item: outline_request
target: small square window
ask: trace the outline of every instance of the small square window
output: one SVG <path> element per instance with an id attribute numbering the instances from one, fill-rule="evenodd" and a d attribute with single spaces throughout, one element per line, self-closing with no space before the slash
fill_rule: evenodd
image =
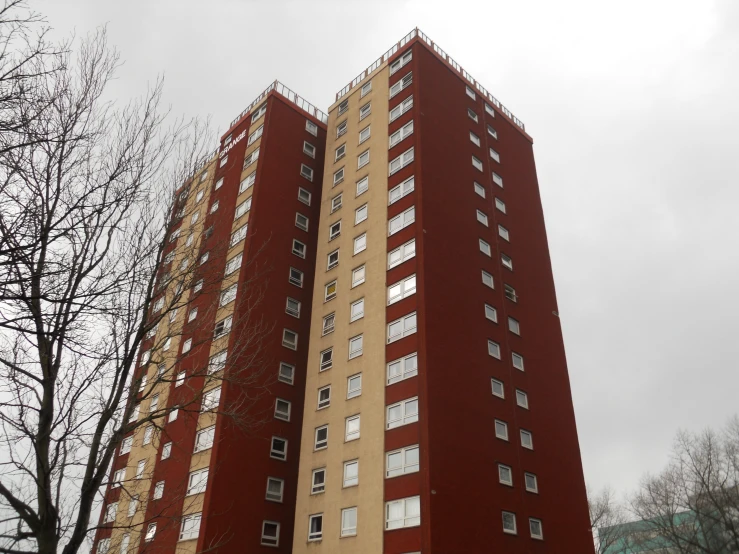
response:
<path id="1" fill-rule="evenodd" d="M 501 176 L 494 172 L 493 171 L 492 178 L 494 183 L 501 188 L 503 188 L 503 180 Z"/>
<path id="2" fill-rule="evenodd" d="M 287 460 L 287 452 L 288 444 L 287 440 L 282 438 L 273 436 L 271 442 L 270 457 L 281 460 Z"/>
<path id="3" fill-rule="evenodd" d="M 359 463 L 358 460 L 344 462 L 343 485 L 344 488 L 358 485 L 358 467 Z"/>
<path id="4" fill-rule="evenodd" d="M 350 322 L 353 322 L 364 317 L 364 297 L 352 303 L 350 309 Z"/>
<path id="5" fill-rule="evenodd" d="M 492 340 L 488 340 L 488 349 L 489 355 L 498 359 L 501 359 L 501 354 L 500 345 Z"/>
<path id="6" fill-rule="evenodd" d="M 470 131 L 469 135 L 470 137 L 470 141 L 474 144 L 479 147 L 480 145 L 480 138 L 474 133 Z"/>
<path id="7" fill-rule="evenodd" d="M 282 345 L 292 350 L 297 350 L 298 338 L 298 334 L 295 332 L 288 329 L 283 329 L 283 334 Z"/>
<path id="8" fill-rule="evenodd" d="M 302 288 L 304 275 L 302 271 L 296 269 L 291 267 L 289 274 L 289 282 L 294 285 Z"/>
<path id="9" fill-rule="evenodd" d="M 299 187 L 298 192 L 298 199 L 303 203 L 309 206 L 310 206 L 311 202 L 311 193 L 302 188 Z"/>
<path id="10" fill-rule="evenodd" d="M 329 253 L 327 257 L 327 271 L 332 269 L 338 266 L 339 262 L 339 248 Z"/>
<path id="11" fill-rule="evenodd" d="M 482 283 L 491 288 L 494 288 L 494 281 L 493 276 L 489 273 L 483 270 L 482 273 Z"/>
<path id="12" fill-rule="evenodd" d="M 328 425 L 324 425 L 315 429 L 314 444 L 314 450 L 318 450 L 327 448 L 328 444 Z"/>
<path id="13" fill-rule="evenodd" d="M 537 477 L 535 474 L 526 472 L 524 475 L 525 479 L 525 487 L 528 492 L 538 493 L 538 486 Z"/>
<path id="14" fill-rule="evenodd" d="M 322 331 L 322 337 L 331 333 L 335 330 L 335 313 L 331 313 L 323 318 Z"/>
<path id="15" fill-rule="evenodd" d="M 355 210 L 355 225 L 360 223 L 367 219 L 368 215 L 368 206 L 369 205 L 365 204 Z"/>
<path id="16" fill-rule="evenodd" d="M 369 186 L 368 182 L 369 180 L 368 176 L 366 176 L 358 181 L 357 180 L 356 187 L 356 195 L 357 197 L 367 191 Z"/>
<path id="17" fill-rule="evenodd" d="M 341 168 L 334 172 L 333 177 L 333 186 L 335 186 L 341 183 L 344 179 L 344 173 L 345 175 L 344 167 Z"/>
<path id="18" fill-rule="evenodd" d="M 521 446 L 527 449 L 533 450 L 533 436 L 531 432 L 524 430 L 520 430 Z"/>
<path id="19" fill-rule="evenodd" d="M 325 293 L 324 300 L 327 301 L 331 300 L 336 297 L 337 291 L 337 281 L 333 280 L 325 286 Z"/>
<path id="20" fill-rule="evenodd" d="M 309 167 L 304 164 L 301 164 L 301 166 L 300 175 L 308 180 L 312 182 L 313 180 L 313 173 L 314 175 L 313 169 Z"/>
<path id="21" fill-rule="evenodd" d="M 363 351 L 363 335 L 359 335 L 350 339 L 349 340 L 349 359 L 352 359 L 362 355 Z"/>
<path id="22" fill-rule="evenodd" d="M 492 252 L 491 245 L 482 239 L 479 239 L 479 248 L 482 253 L 488 256 L 491 256 Z"/>
<path id="23" fill-rule="evenodd" d="M 304 142 L 303 147 L 303 151 L 304 153 L 312 158 L 315 158 L 315 154 L 316 150 L 315 146 L 305 141 Z"/>
<path id="24" fill-rule="evenodd" d="M 345 143 L 336 148 L 335 153 L 335 161 L 337 161 L 344 157 L 346 153 L 346 145 Z"/>
<path id="25" fill-rule="evenodd" d="M 356 440 L 360 438 L 360 415 L 357 415 L 346 418 L 345 423 L 345 442 Z"/>
<path id="26" fill-rule="evenodd" d="M 280 523 L 271 521 L 263 521 L 262 531 L 261 538 L 261 545 L 272 546 L 279 546 L 279 541 Z"/>
<path id="27" fill-rule="evenodd" d="M 516 390 L 516 401 L 518 406 L 527 409 L 529 408 L 528 401 L 528 397 L 526 392 L 520 390 Z"/>
<path id="28" fill-rule="evenodd" d="M 354 239 L 354 245 L 353 249 L 354 255 L 358 254 L 366 249 L 367 246 L 366 233 L 362 234 Z"/>
<path id="29" fill-rule="evenodd" d="M 504 267 L 512 271 L 513 271 L 513 264 L 512 259 L 508 256 L 504 254 L 501 254 L 501 262 Z"/>
<path id="30" fill-rule="evenodd" d="M 370 159 L 370 153 L 369 149 L 361 153 L 358 157 L 358 169 L 362 168 L 363 167 L 369 163 Z"/>
<path id="31" fill-rule="evenodd" d="M 352 271 L 352 288 L 353 288 L 365 282 L 365 266 L 363 265 Z"/>
<path id="32" fill-rule="evenodd" d="M 497 162 L 500 163 L 500 156 L 498 152 L 492 148 L 489 148 L 489 153 L 491 158 Z"/>
<path id="33" fill-rule="evenodd" d="M 321 493 L 325 491 L 325 486 L 326 470 L 327 469 L 323 468 L 313 470 L 312 474 L 311 489 L 311 494 L 316 494 Z"/>
<path id="34" fill-rule="evenodd" d="M 505 293 L 505 297 L 510 300 L 514 302 L 517 302 L 517 295 L 515 289 L 511 286 L 505 283 L 504 287 Z"/>
<path id="35" fill-rule="evenodd" d="M 306 258 L 306 252 L 307 248 L 305 244 L 293 238 L 292 247 L 292 253 L 296 255 L 301 258 Z"/>
<path id="36" fill-rule="evenodd" d="M 468 86 L 466 86 L 466 92 L 467 96 L 474 100 L 476 99 L 476 95 L 474 91 Z"/>
<path id="37" fill-rule="evenodd" d="M 277 397 L 275 405 L 274 417 L 281 420 L 290 422 L 291 410 L 291 402 L 278 398 Z"/>
<path id="38" fill-rule="evenodd" d="M 510 467 L 502 464 L 498 464 L 499 482 L 506 485 L 511 486 L 513 485 L 512 471 Z"/>
<path id="39" fill-rule="evenodd" d="M 348 377 L 347 382 L 347 399 L 353 398 L 361 395 L 362 389 L 362 374 L 358 374 L 353 376 Z"/>
<path id="40" fill-rule="evenodd" d="M 282 362 L 281 362 L 279 367 L 278 376 L 278 381 L 291 385 L 294 384 L 295 366 Z"/>
<path id="41" fill-rule="evenodd" d="M 478 122 L 478 117 L 477 115 L 472 109 L 468 108 L 467 112 L 469 118 L 476 122 Z"/>
<path id="42" fill-rule="evenodd" d="M 307 232 L 309 229 L 309 218 L 300 213 L 296 213 L 295 224 L 298 228 Z"/>
<path id="43" fill-rule="evenodd" d="M 508 432 L 507 423 L 499 420 L 495 420 L 495 433 L 496 437 L 506 441 L 508 441 Z"/>
<path id="44" fill-rule="evenodd" d="M 322 532 L 323 514 L 315 514 L 309 516 L 309 528 L 308 541 L 317 541 L 322 539 Z"/>
<path id="45" fill-rule="evenodd" d="M 511 317 L 508 317 L 508 324 L 509 330 L 515 334 L 520 335 L 520 323 L 515 319 Z"/>
<path id="46" fill-rule="evenodd" d="M 372 81 L 370 81 L 362 86 L 361 91 L 360 97 L 364 97 L 367 94 L 372 90 Z"/>
<path id="47" fill-rule="evenodd" d="M 371 103 L 368 102 L 368 103 L 361 107 L 359 111 L 359 116 L 360 121 L 370 115 L 371 111 Z"/>
<path id="48" fill-rule="evenodd" d="M 474 182 L 474 189 L 475 193 L 479 195 L 480 197 L 485 198 L 486 196 L 485 188 L 483 186 L 476 182 Z"/>
<path id="49" fill-rule="evenodd" d="M 488 216 L 483 212 L 479 210 L 476 210 L 476 215 L 477 221 L 487 227 L 488 225 Z"/>
<path id="50" fill-rule="evenodd" d="M 318 128 L 318 126 L 314 123 L 308 120 L 306 120 L 306 131 L 315 136 L 317 136 Z"/>
<path id="51" fill-rule="evenodd" d="M 491 321 L 498 323 L 497 322 L 497 311 L 494 307 L 487 304 L 485 304 L 485 317 Z"/>
<path id="52" fill-rule="evenodd" d="M 330 406 L 331 398 L 331 385 L 318 389 L 318 398 L 317 409 L 320 410 L 326 408 Z"/>
<path id="53" fill-rule="evenodd" d="M 498 233 L 500 237 L 507 241 L 511 240 L 510 239 L 509 232 L 506 228 L 501 225 L 498 225 Z"/>
<path id="54" fill-rule="evenodd" d="M 472 156 L 472 164 L 474 168 L 480 171 L 483 171 L 483 162 L 474 156 Z"/>
<path id="55" fill-rule="evenodd" d="M 504 202 L 500 199 L 496 197 L 495 200 L 495 207 L 500 211 L 505 214 L 506 212 L 506 207 L 505 202 Z"/>
<path id="56" fill-rule="evenodd" d="M 337 116 L 339 116 L 346 112 L 348 109 L 349 102 L 347 98 L 346 100 L 343 101 L 338 105 Z"/>
<path id="57" fill-rule="evenodd" d="M 516 518 L 514 513 L 510 512 L 502 511 L 502 519 L 503 529 L 504 533 L 513 534 L 517 534 L 516 523 Z"/>
<path id="58" fill-rule="evenodd" d="M 522 371 L 524 371 L 524 361 L 523 356 L 514 352 L 512 354 L 512 361 L 513 367 Z"/>
<path id="59" fill-rule="evenodd" d="M 505 398 L 504 390 L 504 386 L 503 382 L 493 378 L 491 379 L 492 387 L 492 394 L 500 398 Z"/>
<path id="60" fill-rule="evenodd" d="M 540 520 L 533 518 L 529 518 L 529 524 L 531 537 L 539 540 L 543 540 L 543 535 L 542 524 Z"/>
<path id="61" fill-rule="evenodd" d="M 371 128 L 368 124 L 368 126 L 361 130 L 359 134 L 359 142 L 360 144 L 369 139 L 371 135 Z"/>
<path id="62" fill-rule="evenodd" d="M 331 212 L 332 213 L 336 211 L 341 208 L 342 204 L 342 194 L 338 194 L 338 195 L 331 199 Z"/>
<path id="63" fill-rule="evenodd" d="M 341 220 L 338 221 L 330 225 L 329 230 L 329 241 L 331 241 L 338 237 L 341 233 Z"/>

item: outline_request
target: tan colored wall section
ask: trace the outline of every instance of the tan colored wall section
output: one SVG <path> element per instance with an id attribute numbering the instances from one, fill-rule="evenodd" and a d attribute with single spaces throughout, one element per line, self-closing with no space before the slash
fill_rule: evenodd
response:
<path id="1" fill-rule="evenodd" d="M 382 65 L 372 77 L 372 91 L 360 99 L 360 86 L 341 100 L 349 99 L 349 109 L 338 118 L 335 106 L 329 118 L 319 235 L 308 366 L 293 550 L 296 554 L 309 551 L 367 553 L 382 553 L 384 522 L 384 438 L 386 298 L 388 163 L 388 66 Z M 341 509 L 357 506 L 357 536 L 341 538 Z M 307 542 L 309 514 L 324 513 L 322 542 Z M 359 459 L 359 485 L 343 489 L 343 462 Z M 326 466 L 326 485 L 324 494 L 310 495 L 312 470 Z M 360 439 L 345 443 L 345 418 L 360 414 Z M 329 425 L 328 448 L 314 453 L 314 429 L 325 424 Z M 362 372 L 362 396 L 347 400 L 347 377 Z M 361 333 L 364 337 L 363 356 L 348 361 L 348 340 Z M 317 411 L 317 390 L 331 384 L 331 407 Z M 333 345 L 333 368 L 319 373 L 319 353 Z M 350 324 L 350 304 L 363 297 L 365 301 L 365 316 Z M 351 289 L 352 269 L 366 264 L 365 283 Z M 336 312 L 335 332 L 322 336 L 322 317 Z M 365 231 L 367 235 L 367 250 L 353 256 L 353 239 Z M 324 302 L 324 285 L 334 279 L 338 280 L 337 297 L 328 302 Z M 327 254 L 340 247 L 339 266 L 327 272 Z M 368 219 L 355 226 L 355 209 L 368 203 Z M 329 242 L 329 226 L 341 218 L 342 224 L 341 236 Z M 356 197 L 356 181 L 369 174 L 369 190 Z M 357 170 L 358 155 L 370 148 L 370 164 Z M 343 165 L 345 169 L 344 181 L 333 187 L 333 173 Z M 341 209 L 331 214 L 331 201 L 339 192 L 343 193 Z M 371 124 L 371 138 L 359 145 L 359 131 Z M 359 108 L 372 101 L 371 114 L 359 122 Z M 335 148 L 346 142 L 346 156 L 334 163 Z M 336 138 L 336 125 L 346 119 L 349 128 L 343 136 Z"/>

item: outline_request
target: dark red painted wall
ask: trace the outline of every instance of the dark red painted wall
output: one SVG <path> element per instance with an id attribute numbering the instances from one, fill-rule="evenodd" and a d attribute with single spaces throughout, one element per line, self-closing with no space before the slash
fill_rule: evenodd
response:
<path id="1" fill-rule="evenodd" d="M 447 64 L 416 42 L 413 47 L 414 109 L 390 127 L 391 132 L 414 116 L 414 136 L 403 142 L 415 141 L 415 167 L 403 170 L 416 175 L 415 192 L 388 208 L 390 218 L 415 202 L 417 224 L 388 239 L 388 250 L 416 236 L 416 259 L 388 272 L 388 285 L 417 270 L 417 294 L 388 308 L 388 322 L 418 307 L 418 334 L 387 347 L 387 361 L 419 349 L 419 377 L 387 387 L 387 404 L 419 394 L 420 423 L 386 432 L 386 451 L 420 441 L 421 447 L 421 473 L 385 481 L 386 500 L 422 494 L 422 528 L 385 532 L 385 553 L 394 554 L 421 549 L 424 554 L 495 551 L 510 553 L 562 552 L 593 553 L 581 462 L 565 356 L 549 255 L 531 141 L 498 111 L 494 118 L 487 114 L 478 90 L 474 101 L 465 94 L 465 83 Z M 502 510 L 517 513 L 517 537 L 502 532 Z M 513 488 L 498 483 L 498 462 L 513 467 Z M 542 519 L 544 541 L 529 538 L 528 517 Z M 540 494 L 525 492 L 524 472 L 536 473 Z M 495 438 L 494 419 L 508 422 L 509 442 Z M 491 376 L 505 382 L 505 401 L 491 395 Z M 534 451 L 520 447 L 519 429 L 533 431 Z M 502 361 L 487 355 L 487 339 L 501 344 Z M 525 373 L 511 367 L 511 350 L 524 355 Z M 516 406 L 515 388 L 527 391 L 530 410 Z M 520 322 L 522 332 L 519 338 L 506 329 L 509 314 Z M 512 284 L 519 296 L 518 304 L 505 299 L 503 283 Z M 498 324 L 485 319 L 484 303 L 497 307 Z M 482 269 L 495 276 L 494 291 L 482 284 Z M 479 252 L 478 237 L 492 245 L 492 258 Z M 513 258 L 513 273 L 500 264 L 501 251 Z M 488 228 L 476 221 L 476 208 L 489 215 Z M 498 237 L 498 223 L 510 230 L 510 243 Z M 507 215 L 494 209 L 495 195 L 506 203 Z M 474 180 L 486 188 L 485 200 L 473 192 Z M 490 145 L 501 154 L 501 164 L 494 162 L 487 151 Z M 473 154 L 485 164 L 483 173 L 471 166 Z M 503 178 L 505 189 L 492 183 L 492 170 Z M 469 130 L 482 139 L 480 148 L 469 140 Z M 488 122 L 498 131 L 497 141 L 487 134 Z M 478 114 L 478 124 L 467 116 L 468 106 Z M 407 175 L 390 177 L 390 189 Z M 404 68 L 390 78 L 391 84 L 408 71 Z M 393 148 L 402 153 L 408 145 Z"/>

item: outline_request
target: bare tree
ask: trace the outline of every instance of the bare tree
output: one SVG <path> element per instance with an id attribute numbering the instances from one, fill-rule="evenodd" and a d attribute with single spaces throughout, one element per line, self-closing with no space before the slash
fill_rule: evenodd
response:
<path id="1" fill-rule="evenodd" d="M 650 521 L 665 544 L 675 552 L 686 553 L 719 554 L 739 551 L 739 433 L 739 420 L 735 418 L 720 432 L 706 430 L 700 433 L 679 432 L 673 447 L 672 458 L 667 468 L 658 475 L 645 477 L 639 490 L 632 502 L 633 512 L 641 519 Z"/>
<path id="2" fill-rule="evenodd" d="M 196 318 L 211 320 L 224 299 L 220 286 L 224 270 L 205 273 L 197 258 L 197 246 L 206 234 L 196 216 L 201 207 L 187 194 L 194 170 L 217 160 L 202 147 L 211 137 L 207 125 L 179 120 L 169 124 L 167 110 L 162 109 L 162 82 L 157 82 L 145 96 L 122 107 L 104 101 L 104 93 L 120 62 L 117 53 L 108 46 L 104 29 L 84 40 L 76 54 L 64 48 L 42 49 L 50 55 L 3 54 L 3 64 L 20 56 L 36 68 L 24 76 L 23 94 L 2 106 L 3 118 L 14 126 L 11 132 L 0 132 L 0 553 L 76 553 L 98 524 L 92 522 L 102 486 L 121 486 L 132 498 L 138 494 L 136 484 L 110 474 L 111 463 L 124 439 L 166 440 L 166 425 L 173 413 L 195 414 L 204 409 L 205 394 L 227 380 L 241 393 L 234 402 L 209 407 L 235 419 L 243 429 L 256 428 L 263 419 L 253 409 L 269 383 L 263 376 L 264 356 L 261 343 L 272 327 L 256 314 L 262 292 L 256 284 L 240 282 L 239 325 L 234 322 L 228 359 L 216 356 L 203 366 L 189 369 L 185 386 L 176 403 L 157 402 L 159 391 L 177 379 L 178 345 L 187 321 L 181 316 L 196 296 L 211 298 Z M 228 335 L 232 322 L 216 324 L 216 339 Z M 192 351 L 210 344 L 210 335 L 186 345 Z M 11 1 L 2 13 L 5 23 L 15 26 Z M 186 222 L 190 235 L 179 237 Z M 137 521 L 138 533 L 148 523 Z M 239 272 L 228 278 L 236 283 Z"/>
<path id="3" fill-rule="evenodd" d="M 591 525 L 594 535 L 596 550 L 597 554 L 608 554 L 623 551 L 630 543 L 630 537 L 624 525 L 628 520 L 628 514 L 624 506 L 618 499 L 614 489 L 607 487 L 594 494 L 588 494 Z"/>

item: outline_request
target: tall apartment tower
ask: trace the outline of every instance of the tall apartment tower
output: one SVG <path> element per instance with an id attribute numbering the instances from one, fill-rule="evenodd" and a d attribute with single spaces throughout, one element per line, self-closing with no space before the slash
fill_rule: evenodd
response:
<path id="1" fill-rule="evenodd" d="M 141 427 L 126 437 L 114 461 L 96 544 L 96 554 L 152 551 L 182 554 L 209 551 L 291 551 L 303 407 L 327 116 L 276 81 L 233 121 L 212 158 L 185 183 L 179 193 L 151 317 L 169 311 L 145 341 L 132 388 L 137 405 L 132 419 L 142 419 L 164 408 L 180 407 L 166 418 Z M 179 274 L 192 270 L 176 311 L 173 299 Z"/>
<path id="2" fill-rule="evenodd" d="M 429 38 L 415 29 L 339 93 L 329 112 L 303 422 L 293 552 L 377 554 L 532 553 L 593 553 L 593 546 L 575 420 L 531 139 L 520 122 Z"/>

